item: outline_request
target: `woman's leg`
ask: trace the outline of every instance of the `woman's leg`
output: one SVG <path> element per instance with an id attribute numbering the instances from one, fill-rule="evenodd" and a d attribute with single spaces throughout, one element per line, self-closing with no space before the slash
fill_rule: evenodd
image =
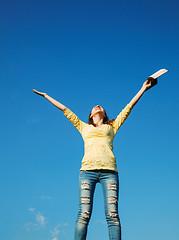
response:
<path id="1" fill-rule="evenodd" d="M 119 217 L 118 212 L 118 201 L 119 189 L 119 185 L 118 174 L 114 172 L 103 172 L 102 174 L 101 172 L 100 182 L 102 186 L 104 198 L 105 213 L 108 226 L 109 234 L 109 239 L 112 240 L 121 240 L 121 226 Z"/>
<path id="2" fill-rule="evenodd" d="M 93 201 L 93 197 L 96 184 L 98 180 L 97 176 L 99 175 L 95 172 L 89 171 L 82 171 L 84 172 L 80 172 L 79 179 L 79 206 L 78 215 L 75 228 L 74 240 L 84 240 L 86 239 L 88 223 L 89 223 L 92 212 Z"/>

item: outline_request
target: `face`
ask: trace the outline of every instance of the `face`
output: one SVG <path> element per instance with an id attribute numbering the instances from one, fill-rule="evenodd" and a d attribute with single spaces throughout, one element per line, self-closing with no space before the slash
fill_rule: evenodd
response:
<path id="1" fill-rule="evenodd" d="M 92 117 L 96 115 L 97 113 L 103 116 L 104 117 L 105 116 L 105 112 L 103 108 L 100 106 L 98 105 L 94 107 L 93 108 L 91 112 L 91 116 L 89 117 Z"/>

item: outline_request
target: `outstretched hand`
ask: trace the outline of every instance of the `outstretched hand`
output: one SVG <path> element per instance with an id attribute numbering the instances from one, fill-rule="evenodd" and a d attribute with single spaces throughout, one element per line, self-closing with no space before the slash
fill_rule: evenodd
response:
<path id="1" fill-rule="evenodd" d="M 157 79 L 155 79 L 151 77 L 149 77 L 143 84 L 142 88 L 140 90 L 133 98 L 130 102 L 130 104 L 133 108 L 135 105 L 139 100 L 144 93 L 146 91 L 151 88 L 157 84 Z"/>
<path id="2" fill-rule="evenodd" d="M 45 97 L 47 94 L 45 93 L 40 92 L 34 89 L 33 88 L 33 92 L 41 96 Z"/>
<path id="3" fill-rule="evenodd" d="M 146 92 L 148 90 L 157 84 L 157 79 L 155 79 L 151 77 L 150 77 L 143 83 L 143 87 L 145 90 Z"/>

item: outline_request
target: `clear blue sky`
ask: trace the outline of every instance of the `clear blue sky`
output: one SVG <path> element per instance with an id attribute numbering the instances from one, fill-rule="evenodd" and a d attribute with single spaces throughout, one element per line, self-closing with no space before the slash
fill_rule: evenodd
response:
<path id="1" fill-rule="evenodd" d="M 78 176 L 83 154 L 83 142 L 79 133 L 58 109 L 54 107 L 46 100 L 32 93 L 33 88 L 44 92 L 58 100 L 68 107 L 78 115 L 80 119 L 86 122 L 90 111 L 94 105 L 99 104 L 105 108 L 110 118 L 115 118 L 118 114 L 138 91 L 148 76 L 161 68 L 169 69 L 168 73 L 159 78 L 159 84 L 145 94 L 133 110 L 131 114 L 116 136 L 114 143 L 114 151 L 117 161 L 120 178 L 120 200 L 119 205 L 123 240 L 179 240 L 178 220 L 179 212 L 179 149 L 178 144 L 179 122 L 179 97 L 178 93 L 179 85 L 179 4 L 177 0 L 164 1 L 156 0 L 137 1 L 127 0 L 102 0 L 78 1 L 66 0 L 62 1 L 46 0 L 17 1 L 1 0 L 0 7 L 0 93 L 1 125 L 0 152 L 0 238 L 4 240 L 67 240 L 73 239 L 73 230 L 77 214 L 78 202 Z M 101 186 L 97 185 L 94 202 L 94 209 L 88 232 L 88 240 L 108 240 L 108 231 L 104 216 L 103 201 Z"/>

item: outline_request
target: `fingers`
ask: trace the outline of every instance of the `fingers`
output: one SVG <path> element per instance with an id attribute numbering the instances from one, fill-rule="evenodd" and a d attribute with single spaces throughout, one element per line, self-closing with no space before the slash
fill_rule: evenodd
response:
<path id="1" fill-rule="evenodd" d="M 147 79 L 143 84 L 143 86 L 148 87 L 152 86 L 151 85 L 151 81 Z"/>
<path id="2" fill-rule="evenodd" d="M 38 93 L 38 91 L 34 89 L 33 90 L 34 93 Z"/>
<path id="3" fill-rule="evenodd" d="M 41 96 L 45 96 L 45 93 L 40 92 L 34 89 L 33 88 L 33 92 Z"/>
<path id="4" fill-rule="evenodd" d="M 148 90 L 157 84 L 157 78 L 155 79 L 151 77 L 149 77 L 145 83 L 144 83 L 146 87 L 146 90 Z"/>
<path id="5" fill-rule="evenodd" d="M 33 88 L 33 92 L 37 94 L 42 95 L 42 93 L 34 89 Z"/>

